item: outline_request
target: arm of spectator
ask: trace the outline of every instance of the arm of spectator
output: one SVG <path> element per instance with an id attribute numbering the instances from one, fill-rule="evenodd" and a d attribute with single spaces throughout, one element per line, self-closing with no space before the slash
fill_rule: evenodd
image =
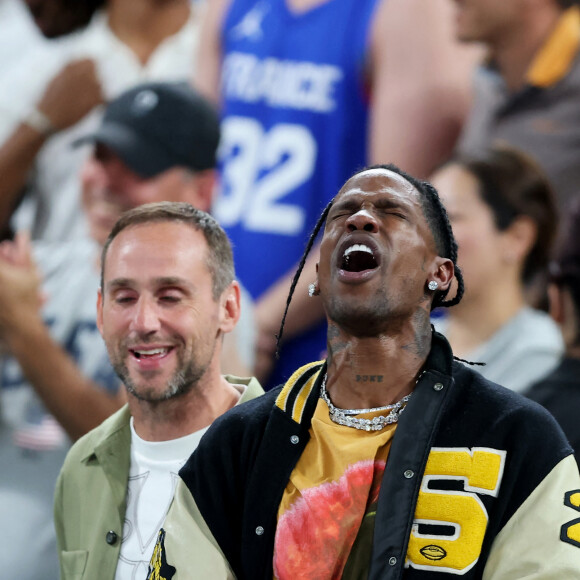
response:
<path id="1" fill-rule="evenodd" d="M 231 0 L 211 0 L 206 6 L 200 33 L 200 40 L 197 51 L 195 74 L 193 81 L 194 86 L 205 96 L 215 104 L 219 104 L 219 89 L 222 51 L 221 44 L 221 32 L 224 18 L 229 7 Z"/>
<path id="2" fill-rule="evenodd" d="M 69 63 L 50 82 L 35 109 L 35 116 L 23 120 L 0 148 L 0 206 L 0 230 L 5 229 L 16 206 L 30 170 L 38 153 L 50 135 L 68 128 L 77 123 L 96 106 L 104 101 L 94 62 L 88 58 Z"/>
<path id="3" fill-rule="evenodd" d="M 41 317 L 40 311 L 41 305 L 40 277 L 33 262 L 28 237 L 19 233 L 13 242 L 3 242 L 0 246 L 0 337 L 5 348 L 18 362 L 25 376 L 49 410 L 73 440 L 78 438 L 99 424 L 124 403 L 124 393 L 122 389 L 115 395 L 111 395 L 83 375 L 70 356 L 52 338 Z"/>
<path id="4" fill-rule="evenodd" d="M 286 304 L 292 280 L 298 266 L 282 278 L 264 294 L 256 304 L 255 311 L 256 333 L 256 356 L 254 373 L 260 382 L 266 381 L 272 369 L 276 347 L 276 339 Z M 296 286 L 286 320 L 283 335 L 284 340 L 294 337 L 309 329 L 325 317 L 321 299 L 308 296 L 308 285 L 317 281 L 316 267 L 319 257 L 319 245 L 315 245 L 312 249 Z M 317 357 L 320 353 L 313 353 L 313 357 Z"/>
<path id="5" fill-rule="evenodd" d="M 375 163 L 394 163 L 413 175 L 425 178 L 441 163 L 448 159 L 452 152 L 471 102 L 471 83 L 472 71 L 483 54 L 479 46 L 461 45 L 454 40 L 453 23 L 453 3 L 446 0 L 388 0 L 381 2 L 371 31 L 370 66 L 372 94 L 369 142 L 370 146 L 370 162 Z"/>

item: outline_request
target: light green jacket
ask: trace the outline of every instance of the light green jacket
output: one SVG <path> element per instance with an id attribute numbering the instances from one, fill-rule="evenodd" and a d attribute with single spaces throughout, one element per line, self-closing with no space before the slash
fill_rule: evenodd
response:
<path id="1" fill-rule="evenodd" d="M 125 406 L 75 443 L 68 454 L 58 479 L 56 488 L 54 512 L 62 580 L 113 580 L 120 551 L 126 505 L 126 496 L 130 465 L 130 449 L 131 441 L 129 408 Z M 264 393 L 256 379 L 245 379 L 227 376 L 227 380 L 233 384 L 243 384 L 247 387 L 238 404 L 243 403 Z"/>

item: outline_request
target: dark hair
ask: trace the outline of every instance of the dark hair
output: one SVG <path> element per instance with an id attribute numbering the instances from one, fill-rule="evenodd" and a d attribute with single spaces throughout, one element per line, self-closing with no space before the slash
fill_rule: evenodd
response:
<path id="1" fill-rule="evenodd" d="M 479 185 L 479 193 L 481 198 L 492 211 L 496 227 L 500 231 L 505 231 L 519 216 L 528 216 L 534 223 L 537 230 L 535 241 L 524 262 L 523 273 L 523 282 L 528 282 L 539 272 L 545 270 L 549 261 L 558 226 L 558 212 L 555 198 L 549 182 L 537 164 L 529 157 L 517 149 L 505 146 L 498 146 L 477 157 L 457 157 L 452 162 L 460 165 L 475 177 Z"/>
<path id="2" fill-rule="evenodd" d="M 29 7 L 39 29 L 44 36 L 50 39 L 58 38 L 84 28 L 88 25 L 96 11 L 106 5 L 106 0 L 58 0 L 54 10 L 49 19 L 37 20 L 36 9 Z"/>
<path id="3" fill-rule="evenodd" d="M 566 9 L 579 4 L 579 0 L 556 0 L 556 2 L 560 7 L 561 8 L 565 10 Z"/>
<path id="4" fill-rule="evenodd" d="M 576 198 L 570 207 L 567 213 L 566 227 L 564 233 L 559 242 L 555 258 L 550 265 L 549 272 L 551 281 L 561 288 L 565 288 L 569 293 L 573 301 L 576 314 L 577 335 L 575 340 L 576 344 L 580 344 L 580 226 L 580 198 Z"/>
<path id="5" fill-rule="evenodd" d="M 455 269 L 455 274 L 458 284 L 455 296 L 449 300 L 445 300 L 449 290 L 435 291 L 431 309 L 438 307 L 450 307 L 458 303 L 462 298 L 464 291 L 463 277 L 460 269 L 457 264 L 457 246 L 446 210 L 442 203 L 436 190 L 430 183 L 416 179 L 392 164 L 380 164 L 366 167 L 354 173 L 349 180 L 361 173 L 375 169 L 383 169 L 398 174 L 411 184 L 419 194 L 423 213 L 433 236 L 438 253 L 441 257 L 448 258 L 453 262 Z M 336 198 L 336 195 L 324 209 L 311 234 L 300 262 L 291 284 L 285 310 L 277 337 L 279 347 L 283 332 L 285 321 L 293 293 L 309 253 L 319 233 Z"/>
<path id="6" fill-rule="evenodd" d="M 164 201 L 139 206 L 124 213 L 114 225 L 103 247 L 101 257 L 101 290 L 103 290 L 104 282 L 104 275 L 106 256 L 110 245 L 120 232 L 130 227 L 142 224 L 161 222 L 179 222 L 184 223 L 203 233 L 208 247 L 207 264 L 212 277 L 212 290 L 214 299 L 218 299 L 226 288 L 234 279 L 235 275 L 232 251 L 230 241 L 222 228 L 213 217 L 185 202 L 170 202 Z"/>

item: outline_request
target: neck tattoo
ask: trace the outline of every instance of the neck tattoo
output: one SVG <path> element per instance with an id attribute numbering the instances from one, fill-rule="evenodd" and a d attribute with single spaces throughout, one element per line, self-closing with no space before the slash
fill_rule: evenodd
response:
<path id="1" fill-rule="evenodd" d="M 379 407 L 364 409 L 342 409 L 335 406 L 331 401 L 328 393 L 326 387 L 327 374 L 325 374 L 321 387 L 321 391 L 320 396 L 327 405 L 329 409 L 329 416 L 332 421 L 337 424 L 361 430 L 370 431 L 376 431 L 381 430 L 389 424 L 397 423 L 402 412 L 413 393 L 407 395 L 397 402 L 393 404 Z M 371 413 L 380 411 L 388 412 L 388 414 L 377 416 L 371 419 L 358 418 L 354 415 Z M 415 384 L 418 382 L 423 373 L 420 373 Z"/>

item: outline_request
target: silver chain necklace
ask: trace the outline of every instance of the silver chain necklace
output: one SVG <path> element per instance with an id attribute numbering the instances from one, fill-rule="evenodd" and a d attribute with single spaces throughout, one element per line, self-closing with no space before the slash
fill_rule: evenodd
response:
<path id="1" fill-rule="evenodd" d="M 393 404 L 380 407 L 365 409 L 342 409 L 334 406 L 329 397 L 326 387 L 327 374 L 325 374 L 321 387 L 321 392 L 320 396 L 328 406 L 330 419 L 337 424 L 361 430 L 370 431 L 376 431 L 381 430 L 388 425 L 397 422 L 400 416 L 412 394 L 407 395 L 397 402 Z M 380 415 L 371 419 L 366 419 L 354 417 L 356 415 L 380 411 L 389 411 L 388 415 Z"/>

